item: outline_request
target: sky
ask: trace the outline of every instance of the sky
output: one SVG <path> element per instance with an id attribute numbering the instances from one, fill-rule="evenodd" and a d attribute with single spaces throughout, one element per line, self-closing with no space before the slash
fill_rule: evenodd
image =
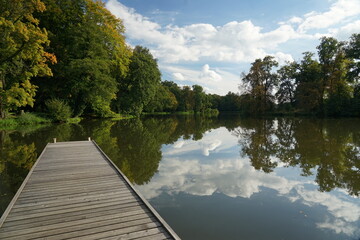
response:
<path id="1" fill-rule="evenodd" d="M 307 51 L 316 52 L 316 47 L 319 43 L 319 38 L 323 36 L 332 36 L 342 41 L 348 40 L 353 33 L 360 33 L 360 0 L 223 0 L 219 1 L 191 0 L 106 0 L 106 8 L 123 21 L 126 30 L 125 34 L 128 44 L 133 47 L 139 45 L 149 48 L 154 57 L 158 60 L 158 64 L 162 75 L 162 79 L 176 82 L 180 86 L 197 84 L 202 86 L 207 93 L 215 93 L 223 96 L 229 92 L 241 92 L 241 72 L 248 72 L 252 62 L 267 55 L 273 56 L 281 65 L 289 61 L 299 61 L 302 57 L 302 53 Z"/>

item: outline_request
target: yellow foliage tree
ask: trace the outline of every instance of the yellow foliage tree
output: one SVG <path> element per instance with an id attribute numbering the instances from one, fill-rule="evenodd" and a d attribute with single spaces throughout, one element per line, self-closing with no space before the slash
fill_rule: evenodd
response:
<path id="1" fill-rule="evenodd" d="M 0 2 L 0 96 L 0 108 L 1 118 L 4 118 L 7 111 L 14 110 L 19 107 L 28 105 L 33 106 L 36 87 L 30 81 L 31 77 L 40 76 L 53 75 L 47 64 L 49 62 L 56 63 L 56 59 L 54 55 L 45 51 L 44 48 L 49 42 L 46 30 L 38 27 L 39 21 L 33 15 L 34 12 L 41 12 L 45 11 L 45 5 L 39 0 L 4 0 Z"/>

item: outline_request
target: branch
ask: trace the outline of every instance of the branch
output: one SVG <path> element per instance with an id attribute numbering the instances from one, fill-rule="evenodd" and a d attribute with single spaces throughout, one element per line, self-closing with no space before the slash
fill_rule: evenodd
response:
<path id="1" fill-rule="evenodd" d="M 1 65 L 6 62 L 10 60 L 20 53 L 23 49 L 26 44 L 26 42 L 23 42 L 22 44 L 17 51 L 8 57 L 3 60 L 0 61 L 0 65 Z"/>

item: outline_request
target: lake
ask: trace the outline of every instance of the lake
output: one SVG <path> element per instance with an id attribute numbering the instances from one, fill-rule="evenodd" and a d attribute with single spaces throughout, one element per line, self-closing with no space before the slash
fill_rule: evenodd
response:
<path id="1" fill-rule="evenodd" d="M 58 141 L 86 140 L 89 136 L 97 142 L 104 151 L 132 182 L 182 239 L 343 239 L 360 240 L 360 119 L 272 118 L 256 119 L 244 118 L 234 115 L 224 115 L 217 118 L 205 118 L 189 116 L 162 116 L 118 121 L 104 120 L 91 120 L 83 121 L 79 124 L 62 124 L 20 128 L 15 131 L 0 131 L 0 215 L 4 211 L 44 147 L 56 137 Z"/>

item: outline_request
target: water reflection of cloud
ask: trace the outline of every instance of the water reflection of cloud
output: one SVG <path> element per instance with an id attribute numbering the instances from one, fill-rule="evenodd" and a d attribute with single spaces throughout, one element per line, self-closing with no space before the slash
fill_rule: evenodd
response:
<path id="1" fill-rule="evenodd" d="M 210 151 L 214 151 L 217 147 L 221 145 L 222 142 L 220 140 L 216 139 L 215 139 L 211 142 L 205 142 L 201 144 L 202 146 L 202 151 L 204 156 L 209 156 L 210 152 Z"/>
<path id="2" fill-rule="evenodd" d="M 308 206 L 312 206 L 316 204 L 320 204 L 326 207 L 331 214 L 336 217 L 344 219 L 345 221 L 352 222 L 358 221 L 360 218 L 360 206 L 350 202 L 345 201 L 336 196 L 329 194 L 330 193 L 319 192 L 315 190 L 306 190 L 303 186 L 299 185 L 297 189 L 298 194 L 302 197 L 302 202 Z"/>
<path id="3" fill-rule="evenodd" d="M 163 154 L 167 156 L 171 156 L 180 155 L 188 153 L 195 151 L 200 153 L 205 156 L 209 156 L 211 152 L 215 151 L 223 151 L 232 147 L 237 146 L 237 138 L 229 133 L 225 128 L 220 128 L 215 131 L 207 132 L 205 136 L 201 140 L 195 141 L 190 141 L 192 140 L 185 141 L 182 139 L 180 139 L 173 144 L 170 148 L 163 150 Z"/>
<path id="4" fill-rule="evenodd" d="M 332 221 L 328 219 L 326 219 L 325 222 L 321 223 L 317 223 L 317 227 L 319 228 L 328 229 L 335 231 L 338 234 L 343 233 L 349 236 L 351 236 L 355 234 L 358 230 L 356 226 L 352 225 L 349 225 L 349 223 L 340 219 L 336 219 Z"/>
<path id="5" fill-rule="evenodd" d="M 313 181 L 306 178 L 291 179 L 284 176 L 284 172 L 280 173 L 276 171 L 270 174 L 255 170 L 251 165 L 247 159 L 241 159 L 238 151 L 232 157 L 208 161 L 204 158 L 189 159 L 188 155 L 194 158 L 189 152 L 197 151 L 202 152 L 204 156 L 208 156 L 212 150 L 219 151 L 228 149 L 237 145 L 237 141 L 230 137 L 226 129 L 218 129 L 213 131 L 202 139 L 198 141 L 179 141 L 172 147 L 163 151 L 163 160 L 160 162 L 158 172 L 153 178 L 149 184 L 139 187 L 146 198 L 150 199 L 158 196 L 163 192 L 170 194 L 175 194 L 181 192 L 201 196 L 207 196 L 219 192 L 231 197 L 236 197 L 249 198 L 254 194 L 259 192 L 263 186 L 277 191 L 280 196 L 286 197 L 292 202 L 298 201 L 311 207 L 316 205 L 320 205 L 326 208 L 330 218 L 321 223 L 317 223 L 317 228 L 323 228 L 330 229 L 338 233 L 342 233 L 352 236 L 355 234 L 360 234 L 356 225 L 360 217 L 360 204 L 355 203 L 343 191 L 337 191 L 337 195 L 317 191 Z"/>
<path id="6" fill-rule="evenodd" d="M 186 141 L 181 140 L 179 141 L 177 141 L 177 142 L 173 144 L 173 148 L 177 149 L 182 148 L 185 142 Z"/>

